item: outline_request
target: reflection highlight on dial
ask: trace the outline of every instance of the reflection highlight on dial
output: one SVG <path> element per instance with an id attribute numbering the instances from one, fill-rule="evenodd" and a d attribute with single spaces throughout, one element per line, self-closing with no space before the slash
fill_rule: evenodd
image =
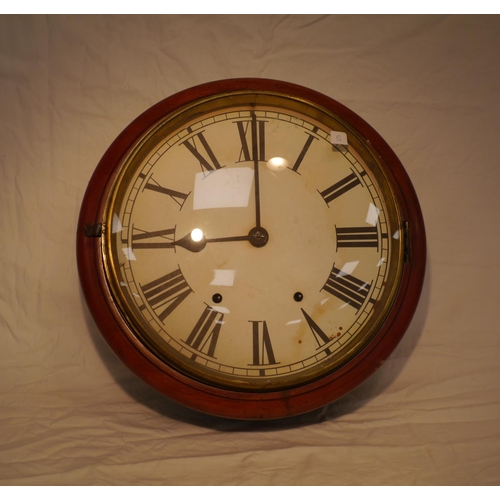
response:
<path id="1" fill-rule="evenodd" d="M 204 234 L 202 230 L 198 228 L 196 228 L 191 231 L 191 238 L 194 242 L 198 242 L 202 240 L 204 238 Z"/>
<path id="2" fill-rule="evenodd" d="M 267 161 L 267 168 L 270 170 L 275 171 L 279 171 L 284 170 L 288 167 L 289 163 L 288 162 L 285 158 L 279 157 L 274 157 Z"/>

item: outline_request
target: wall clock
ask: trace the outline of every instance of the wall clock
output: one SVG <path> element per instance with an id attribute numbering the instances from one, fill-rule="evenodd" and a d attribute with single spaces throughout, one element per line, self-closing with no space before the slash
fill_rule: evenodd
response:
<path id="1" fill-rule="evenodd" d="M 77 257 L 81 284 L 92 316 L 109 345 L 132 371 L 171 399 L 189 407 L 215 415 L 244 419 L 280 418 L 313 410 L 332 402 L 357 386 L 380 366 L 400 341 L 416 309 L 423 282 L 426 253 L 424 225 L 416 194 L 400 161 L 378 133 L 353 112 L 327 96 L 295 84 L 263 79 L 233 79 L 209 83 L 185 90 L 156 104 L 131 123 L 110 146 L 94 172 L 82 204 L 77 234 Z"/>

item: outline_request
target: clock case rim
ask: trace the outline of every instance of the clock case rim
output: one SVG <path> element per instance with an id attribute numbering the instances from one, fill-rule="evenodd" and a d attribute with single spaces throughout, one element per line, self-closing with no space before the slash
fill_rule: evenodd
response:
<path id="1" fill-rule="evenodd" d="M 316 91 L 291 83 L 261 78 L 241 78 L 211 82 L 184 90 L 157 103 L 143 113 L 124 129 L 107 150 L 93 173 L 82 202 L 77 231 L 77 262 L 80 281 L 89 310 L 102 335 L 115 353 L 137 376 L 169 398 L 193 409 L 219 416 L 242 419 L 263 419 L 280 418 L 314 410 L 338 399 L 356 387 L 380 367 L 393 351 L 405 333 L 417 307 L 424 280 L 426 257 L 426 241 L 423 217 L 415 190 L 402 164 L 384 139 L 364 120 L 344 105 Z M 194 101 L 217 94 L 244 90 L 276 92 L 289 95 L 319 105 L 336 114 L 368 141 L 386 167 L 385 171 L 401 212 L 401 219 L 407 222 L 408 255 L 402 271 L 400 285 L 390 311 L 377 332 L 364 348 L 343 366 L 322 378 L 291 389 L 263 392 L 254 392 L 225 389 L 202 383 L 155 359 L 143 345 L 131 340 L 131 335 L 125 333 L 129 328 L 117 307 L 106 280 L 102 258 L 101 237 L 86 237 L 86 229 L 103 223 L 104 207 L 120 164 L 140 137 L 163 117 Z"/>

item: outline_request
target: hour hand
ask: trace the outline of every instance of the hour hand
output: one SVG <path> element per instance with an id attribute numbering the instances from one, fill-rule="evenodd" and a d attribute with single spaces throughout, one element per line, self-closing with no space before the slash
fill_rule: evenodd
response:
<path id="1" fill-rule="evenodd" d="M 236 241 L 244 241 L 249 239 L 249 235 L 241 236 L 234 236 L 218 238 L 213 238 L 207 239 L 204 234 L 200 229 L 195 229 L 189 233 L 182 238 L 171 243 L 175 246 L 179 246 L 189 251 L 194 252 L 200 252 L 205 248 L 207 243 L 218 243 Z"/>
<path id="2" fill-rule="evenodd" d="M 181 247 L 192 252 L 199 252 L 203 250 L 207 243 L 219 243 L 239 241 L 248 241 L 253 246 L 259 248 L 265 246 L 269 240 L 269 234 L 263 227 L 253 227 L 247 235 L 237 236 L 232 236 L 217 238 L 213 238 L 207 239 L 201 230 L 195 228 L 193 231 L 182 238 L 173 242 L 172 245 Z"/>
<path id="3" fill-rule="evenodd" d="M 173 246 L 179 246 L 189 251 L 194 252 L 200 252 L 206 247 L 207 241 L 202 231 L 196 229 L 189 233 L 182 238 L 173 242 Z"/>

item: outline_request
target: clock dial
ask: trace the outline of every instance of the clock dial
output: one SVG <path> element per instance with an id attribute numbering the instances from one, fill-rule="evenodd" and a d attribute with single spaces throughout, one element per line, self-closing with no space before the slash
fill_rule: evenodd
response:
<path id="1" fill-rule="evenodd" d="M 124 162 L 106 209 L 105 267 L 111 289 L 137 336 L 157 357 L 191 377 L 223 388 L 260 391 L 292 388 L 333 371 L 364 347 L 388 312 L 402 267 L 401 222 L 388 182 L 369 149 L 334 116 L 293 99 L 275 97 L 271 106 L 266 95 L 251 92 L 230 98 L 223 96 L 191 105 L 176 116 L 162 121 L 146 134 Z M 348 130 L 348 145 L 332 145 L 331 132 Z"/>
<path id="2" fill-rule="evenodd" d="M 363 120 L 336 101 L 304 87 L 272 80 L 238 79 L 208 83 L 181 92 L 153 106 L 129 125 L 107 150 L 90 181 L 82 206 L 77 237 L 77 260 L 83 290 L 92 315 L 110 346 L 131 370 L 168 397 L 192 408 L 224 417 L 251 419 L 278 418 L 310 411 L 338 399 L 371 375 L 386 359 L 403 336 L 417 306 L 425 270 L 426 243 L 422 216 L 415 192 L 401 163 L 383 139 Z"/>

